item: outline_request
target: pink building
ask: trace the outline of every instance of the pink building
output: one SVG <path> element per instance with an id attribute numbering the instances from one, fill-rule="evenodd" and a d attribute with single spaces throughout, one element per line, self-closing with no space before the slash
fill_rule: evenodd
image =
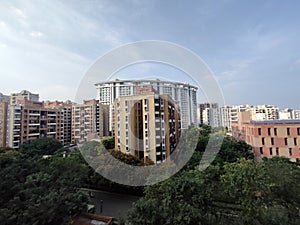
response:
<path id="1" fill-rule="evenodd" d="M 244 120 L 232 124 L 232 131 L 233 137 L 243 140 L 248 144 L 252 146 L 253 152 L 256 157 L 265 157 L 270 158 L 274 156 L 283 156 L 291 159 L 291 161 L 295 161 L 300 158 L 300 120 L 284 120 L 262 121 L 250 121 L 244 118 Z"/>

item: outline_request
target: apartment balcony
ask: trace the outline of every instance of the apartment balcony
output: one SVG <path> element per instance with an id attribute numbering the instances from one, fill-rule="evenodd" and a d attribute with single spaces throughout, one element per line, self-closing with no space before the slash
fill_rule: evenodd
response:
<path id="1" fill-rule="evenodd" d="M 40 116 L 40 113 L 29 113 L 29 116 Z"/>
<path id="2" fill-rule="evenodd" d="M 51 131 L 47 132 L 48 135 L 55 134 L 56 134 L 56 131 Z"/>
<path id="3" fill-rule="evenodd" d="M 38 133 L 32 133 L 28 134 L 29 137 L 36 136 L 40 136 L 40 135 L 39 131 Z"/>
<path id="4" fill-rule="evenodd" d="M 58 124 L 55 122 L 51 122 L 49 123 L 48 121 L 48 126 L 56 126 Z"/>
<path id="5" fill-rule="evenodd" d="M 38 123 L 29 123 L 28 126 L 40 126 L 40 124 Z"/>

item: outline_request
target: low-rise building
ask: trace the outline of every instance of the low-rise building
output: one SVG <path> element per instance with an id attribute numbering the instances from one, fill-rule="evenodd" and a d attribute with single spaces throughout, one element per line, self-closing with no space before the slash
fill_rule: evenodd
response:
<path id="1" fill-rule="evenodd" d="M 233 123 L 232 130 L 233 137 L 243 140 L 248 144 L 252 146 L 253 152 L 256 157 L 265 157 L 270 158 L 274 156 L 283 156 L 291 159 L 291 161 L 295 161 L 300 158 L 300 120 L 274 120 L 256 121 L 252 121 L 249 112 L 239 113 L 239 123 Z"/>

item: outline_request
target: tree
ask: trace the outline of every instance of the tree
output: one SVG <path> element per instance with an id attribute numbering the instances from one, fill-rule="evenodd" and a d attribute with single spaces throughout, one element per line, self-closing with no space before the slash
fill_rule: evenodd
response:
<path id="1" fill-rule="evenodd" d="M 58 150 L 63 147 L 61 143 L 57 140 L 53 138 L 39 138 L 41 139 L 37 139 L 31 142 L 27 142 L 21 145 L 20 150 L 22 153 L 27 155 L 31 157 L 35 156 L 46 155 L 51 155 L 55 153 Z"/>
<path id="2" fill-rule="evenodd" d="M 46 159 L 35 157 L 18 157 L 1 169 L 0 174 L 0 192 L 1 196 L 0 203 L 0 222 L 5 225 L 16 224 L 25 225 L 29 224 L 44 225 L 69 224 L 73 216 L 86 210 L 87 196 L 78 190 L 85 182 L 87 175 L 87 166 L 78 162 L 76 157 L 71 156 L 66 158 L 54 157 Z"/>
<path id="3" fill-rule="evenodd" d="M 115 148 L 115 139 L 113 138 L 107 138 L 109 139 L 104 139 L 103 138 L 102 143 L 107 150 L 110 150 Z"/>

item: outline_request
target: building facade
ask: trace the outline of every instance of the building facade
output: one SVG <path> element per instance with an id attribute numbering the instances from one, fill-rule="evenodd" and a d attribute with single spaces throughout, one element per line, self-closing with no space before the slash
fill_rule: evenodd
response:
<path id="1" fill-rule="evenodd" d="M 97 91 L 97 98 L 99 102 L 103 104 L 110 105 L 109 122 L 110 120 L 110 131 L 112 131 L 112 115 L 114 100 L 117 98 L 124 96 L 137 95 L 137 90 L 141 87 L 147 87 L 151 86 L 154 90 L 155 89 L 157 94 L 168 94 L 179 105 L 181 114 L 181 125 L 183 129 L 187 129 L 189 125 L 193 124 L 196 125 L 197 123 L 197 87 L 184 83 L 173 82 L 156 79 L 157 80 L 116 80 L 104 82 L 100 82 L 95 84 Z"/>
<path id="2" fill-rule="evenodd" d="M 45 108 L 51 109 L 55 109 L 60 110 L 62 116 L 61 120 L 63 124 L 64 134 L 64 145 L 70 144 L 72 140 L 72 105 L 75 104 L 68 100 L 68 101 L 63 102 L 59 101 L 54 101 L 50 102 L 50 101 L 45 102 Z"/>
<path id="3" fill-rule="evenodd" d="M 0 100 L 0 147 L 4 147 L 6 146 L 7 130 L 7 121 L 8 103 L 6 102 L 1 102 Z"/>
<path id="4" fill-rule="evenodd" d="M 71 143 L 82 143 L 86 141 L 89 141 L 89 137 L 93 137 L 100 136 L 98 137 L 108 136 L 108 106 L 101 104 L 97 100 L 93 99 L 94 100 L 86 100 L 81 104 L 74 104 L 72 107 L 72 134 Z"/>
<path id="5" fill-rule="evenodd" d="M 64 140 L 63 130 L 62 115 L 61 111 L 56 109 L 49 109 L 45 108 L 43 102 L 35 102 L 24 99 L 15 101 L 14 105 L 10 105 L 9 110 L 10 113 L 9 116 L 8 146 L 15 149 L 19 149 L 20 145 L 26 142 L 35 140 L 35 139 L 47 137 L 50 138 L 55 138 L 63 144 Z"/>
<path id="6" fill-rule="evenodd" d="M 204 124 L 208 125 L 212 127 L 220 127 L 221 125 L 221 120 L 220 109 L 218 105 L 218 103 L 202 103 L 204 104 L 199 104 L 198 106 L 199 124 L 200 126 Z"/>
<path id="7" fill-rule="evenodd" d="M 159 94 L 152 94 L 125 96 L 120 97 L 115 100 L 113 114 L 114 116 L 113 123 L 115 139 L 115 148 L 122 152 L 130 154 L 135 156 L 142 160 L 146 161 L 150 158 L 154 163 L 159 164 L 165 161 L 175 149 L 179 140 L 181 132 L 181 128 L 180 113 L 178 105 L 173 101 L 169 95 L 165 94 L 157 95 Z"/>
<path id="8" fill-rule="evenodd" d="M 24 90 L 18 93 L 12 93 L 10 97 L 10 105 L 15 105 L 17 101 L 22 100 L 35 101 L 35 102 L 39 101 L 39 94 L 34 94 L 26 90 Z"/>
<path id="9" fill-rule="evenodd" d="M 5 102 L 9 103 L 10 99 L 10 96 L 5 95 L 1 93 L 0 94 L 0 102 Z"/>
<path id="10" fill-rule="evenodd" d="M 276 156 L 283 156 L 288 158 L 292 161 L 295 161 L 300 158 L 300 120 L 276 120 L 254 121 L 250 121 L 250 114 L 247 115 L 243 113 L 239 123 L 234 123 L 232 129 L 232 133 L 234 137 L 244 141 L 248 144 L 252 146 L 253 152 L 255 156 L 260 158 L 265 157 L 270 158 Z"/>

